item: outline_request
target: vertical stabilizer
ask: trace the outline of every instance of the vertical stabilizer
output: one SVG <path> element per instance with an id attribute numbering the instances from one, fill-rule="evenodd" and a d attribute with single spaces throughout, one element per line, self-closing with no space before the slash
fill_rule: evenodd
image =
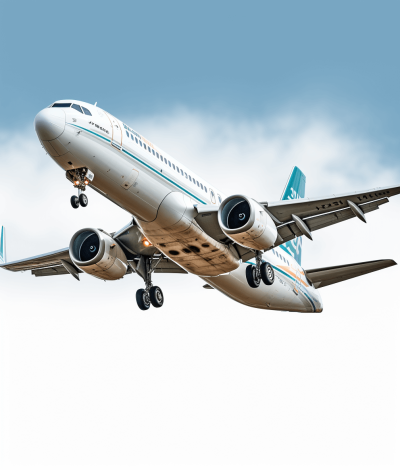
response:
<path id="1" fill-rule="evenodd" d="M 303 172 L 299 168 L 295 166 L 290 174 L 289 178 L 282 195 L 281 200 L 299 199 L 305 197 L 305 190 L 306 178 Z M 294 257 L 298 264 L 301 265 L 302 245 L 302 237 L 298 237 L 280 246 L 281 248 L 289 254 Z"/>
<path id="2" fill-rule="evenodd" d="M 4 226 L 1 227 L 0 238 L 0 264 L 2 264 L 6 263 L 6 254 L 5 235 L 5 230 Z"/>

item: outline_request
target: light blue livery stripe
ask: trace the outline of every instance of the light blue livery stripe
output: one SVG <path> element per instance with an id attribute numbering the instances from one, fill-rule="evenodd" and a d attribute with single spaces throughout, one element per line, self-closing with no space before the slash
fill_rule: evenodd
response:
<path id="1" fill-rule="evenodd" d="M 173 180 L 157 170 L 153 167 L 142 160 L 133 154 L 132 154 L 123 148 L 122 149 L 123 152 L 152 171 L 156 174 L 172 184 L 187 194 L 206 206 L 207 202 L 205 202 L 195 195 L 177 183 Z M 107 142 L 111 143 L 111 140 L 104 137 L 92 131 L 82 127 L 74 124 L 69 124 L 86 131 L 87 132 L 99 137 Z"/>

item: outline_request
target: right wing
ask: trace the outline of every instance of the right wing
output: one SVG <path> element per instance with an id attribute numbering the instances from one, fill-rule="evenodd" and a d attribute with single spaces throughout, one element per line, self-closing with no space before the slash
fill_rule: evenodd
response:
<path id="1" fill-rule="evenodd" d="M 30 271 L 37 277 L 44 276 L 68 274 L 72 274 L 75 278 L 79 280 L 79 273 L 82 272 L 72 262 L 69 255 L 69 248 L 59 250 L 30 258 L 2 264 L 1 263 L 0 267 L 7 270 L 15 272 L 24 271 Z"/>
<path id="2" fill-rule="evenodd" d="M 390 267 L 398 264 L 392 260 L 378 260 L 374 261 L 329 267 L 315 269 L 305 270 L 307 278 L 311 280 L 315 288 L 320 288 L 357 277 L 366 274 Z"/>
<path id="3" fill-rule="evenodd" d="M 57 251 L 17 261 L 3 264 L 0 264 L 0 268 L 15 272 L 24 271 L 30 271 L 37 277 L 57 275 L 70 274 L 79 280 L 79 274 L 83 272 L 73 263 L 69 255 L 69 249 L 65 248 Z M 171 260 L 163 258 L 158 262 L 156 267 L 154 270 L 155 273 L 185 273 L 187 272 Z M 133 271 L 129 268 L 127 274 L 129 274 Z"/>

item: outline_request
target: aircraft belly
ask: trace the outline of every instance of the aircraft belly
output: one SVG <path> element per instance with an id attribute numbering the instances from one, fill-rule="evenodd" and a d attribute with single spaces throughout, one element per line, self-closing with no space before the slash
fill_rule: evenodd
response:
<path id="1" fill-rule="evenodd" d="M 217 241 L 204 232 L 194 219 L 196 212 L 190 198 L 179 192 L 171 192 L 163 201 L 158 210 L 156 219 L 149 223 L 138 220 L 143 232 L 155 247 L 187 271 L 194 274 L 215 276 L 235 270 L 239 265 L 238 255 L 233 248 Z"/>
<path id="2" fill-rule="evenodd" d="M 301 294 L 296 295 L 288 282 L 278 273 L 275 274 L 275 281 L 273 285 L 269 286 L 262 283 L 258 288 L 251 288 L 246 281 L 245 271 L 248 264 L 243 262 L 238 269 L 226 275 L 215 277 L 208 277 L 202 276 L 202 279 L 219 291 L 236 301 L 255 308 L 301 312 L 311 312 L 315 311 L 311 303 L 304 301 Z"/>

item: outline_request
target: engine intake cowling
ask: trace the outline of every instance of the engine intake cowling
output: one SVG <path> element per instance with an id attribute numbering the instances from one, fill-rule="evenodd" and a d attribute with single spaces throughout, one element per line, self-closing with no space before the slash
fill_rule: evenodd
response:
<path id="1" fill-rule="evenodd" d="M 125 255 L 122 249 L 115 240 L 100 230 L 91 228 L 86 228 L 80 230 L 72 237 L 69 248 L 70 257 L 74 264 L 86 273 L 105 280 L 117 280 L 122 278 L 127 272 L 128 263 Z"/>
<path id="2" fill-rule="evenodd" d="M 271 248 L 275 244 L 277 237 L 277 229 L 273 221 L 261 205 L 252 199 L 242 195 L 235 195 L 227 198 L 222 202 L 218 212 L 218 219 L 222 230 L 227 236 L 240 245 L 257 250 L 265 250 Z"/>

